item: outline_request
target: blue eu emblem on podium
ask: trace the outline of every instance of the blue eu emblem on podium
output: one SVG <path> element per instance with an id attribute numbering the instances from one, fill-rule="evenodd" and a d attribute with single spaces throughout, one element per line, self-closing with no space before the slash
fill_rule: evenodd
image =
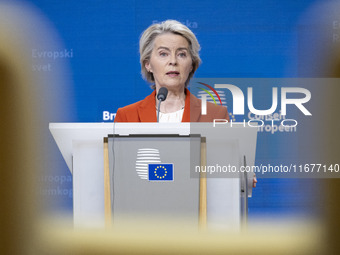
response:
<path id="1" fill-rule="evenodd" d="M 173 164 L 149 164 L 148 167 L 148 180 L 151 181 L 173 181 L 174 179 L 173 168 Z"/>

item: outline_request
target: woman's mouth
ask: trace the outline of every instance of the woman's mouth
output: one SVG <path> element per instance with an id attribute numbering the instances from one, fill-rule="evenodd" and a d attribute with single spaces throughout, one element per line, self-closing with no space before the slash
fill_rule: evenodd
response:
<path id="1" fill-rule="evenodd" d="M 179 72 L 175 71 L 172 71 L 168 72 L 165 74 L 171 77 L 175 77 L 179 76 Z"/>

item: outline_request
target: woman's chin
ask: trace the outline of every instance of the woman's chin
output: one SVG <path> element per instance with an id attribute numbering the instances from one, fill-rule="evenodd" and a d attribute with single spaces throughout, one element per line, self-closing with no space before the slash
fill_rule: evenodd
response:
<path id="1" fill-rule="evenodd" d="M 169 83 L 165 83 L 159 86 L 159 88 L 161 87 L 165 87 L 169 90 L 179 90 L 183 89 L 184 92 L 185 85 L 181 83 L 175 82 L 167 82 Z"/>

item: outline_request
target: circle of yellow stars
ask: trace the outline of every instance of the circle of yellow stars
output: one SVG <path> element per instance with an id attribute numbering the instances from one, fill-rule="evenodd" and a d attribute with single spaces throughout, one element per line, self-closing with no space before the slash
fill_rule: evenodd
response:
<path id="1" fill-rule="evenodd" d="M 167 169 L 163 166 L 157 166 L 154 171 L 154 173 L 156 177 L 156 178 L 160 179 L 164 179 L 166 177 L 167 173 Z M 163 168 L 164 170 L 164 175 L 163 176 L 159 176 L 157 173 L 157 171 L 159 168 Z"/>
<path id="2" fill-rule="evenodd" d="M 236 121 L 235 115 L 233 113 L 229 112 L 230 119 L 233 121 Z"/>

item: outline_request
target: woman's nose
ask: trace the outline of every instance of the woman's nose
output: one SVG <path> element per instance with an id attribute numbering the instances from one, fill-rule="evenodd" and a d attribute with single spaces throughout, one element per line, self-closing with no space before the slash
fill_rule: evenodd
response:
<path id="1" fill-rule="evenodd" d="M 177 65 L 177 59 L 175 54 L 171 54 L 170 60 L 169 64 L 172 65 Z"/>

